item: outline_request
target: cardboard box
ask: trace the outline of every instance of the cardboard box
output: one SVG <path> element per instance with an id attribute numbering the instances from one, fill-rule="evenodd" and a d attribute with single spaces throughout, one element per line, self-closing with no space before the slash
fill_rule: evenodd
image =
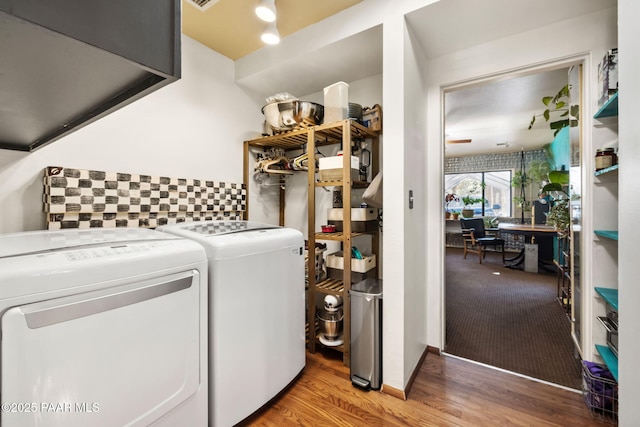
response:
<path id="1" fill-rule="evenodd" d="M 376 259 L 375 255 L 367 255 L 363 254 L 363 259 L 359 259 L 351 258 L 351 271 L 354 272 L 365 273 L 370 270 L 376 267 Z M 326 264 L 327 268 L 332 268 L 340 270 L 344 270 L 343 252 L 341 251 L 327 255 Z"/>
<path id="2" fill-rule="evenodd" d="M 342 180 L 343 174 L 343 156 L 332 156 L 330 157 L 321 157 L 319 160 L 319 177 L 320 181 L 335 181 Z M 355 156 L 351 156 L 351 180 L 356 182 L 359 178 L 359 159 Z"/>
<path id="3" fill-rule="evenodd" d="M 377 208 L 366 208 L 351 208 L 351 221 L 366 221 L 377 220 L 378 213 L 377 212 Z M 328 208 L 327 219 L 330 220 L 339 221 L 343 221 L 343 208 Z"/>
<path id="4" fill-rule="evenodd" d="M 351 230 L 354 232 L 372 232 L 377 230 L 378 224 L 378 212 L 377 208 L 351 208 Z M 327 215 L 328 224 L 336 226 L 336 231 L 343 231 L 343 208 L 330 208 Z"/>
<path id="5" fill-rule="evenodd" d="M 372 221 L 352 221 L 351 226 L 351 231 L 360 233 L 373 232 L 377 231 L 378 224 L 378 220 Z M 336 232 L 340 232 L 344 231 L 343 221 L 328 220 L 328 224 L 336 226 Z"/>
<path id="6" fill-rule="evenodd" d="M 331 156 L 329 157 L 321 157 L 319 160 L 319 170 L 334 169 L 342 169 L 343 165 L 343 156 Z M 355 156 L 351 156 L 351 168 L 359 170 L 359 158 Z"/>

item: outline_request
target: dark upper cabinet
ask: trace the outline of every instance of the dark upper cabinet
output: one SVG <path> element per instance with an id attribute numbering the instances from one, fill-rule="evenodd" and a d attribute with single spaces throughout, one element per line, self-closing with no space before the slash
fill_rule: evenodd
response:
<path id="1" fill-rule="evenodd" d="M 180 78 L 180 49 L 181 33 L 180 0 L 0 0 L 0 148 L 27 151 L 33 151 L 142 97 Z"/>

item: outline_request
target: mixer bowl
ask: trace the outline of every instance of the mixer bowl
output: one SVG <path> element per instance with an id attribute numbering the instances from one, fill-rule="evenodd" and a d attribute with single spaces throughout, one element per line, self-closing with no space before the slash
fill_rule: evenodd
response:
<path id="1" fill-rule="evenodd" d="M 266 121 L 273 131 L 278 132 L 282 132 L 290 130 L 302 125 L 311 126 L 321 124 L 324 117 L 324 107 L 319 104 L 307 101 L 293 100 L 290 101 L 276 102 L 265 105 L 262 109 Z"/>
<path id="2" fill-rule="evenodd" d="M 321 332 L 327 340 L 337 340 L 342 332 L 343 320 L 343 313 L 341 308 L 337 311 L 333 312 L 322 311 L 318 311 L 317 316 Z"/>

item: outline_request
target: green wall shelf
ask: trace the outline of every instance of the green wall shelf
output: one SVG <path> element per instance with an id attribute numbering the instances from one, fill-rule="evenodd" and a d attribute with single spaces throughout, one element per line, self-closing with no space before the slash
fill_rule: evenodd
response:
<path id="1" fill-rule="evenodd" d="M 596 345 L 596 349 L 604 361 L 605 364 L 613 376 L 617 383 L 618 381 L 618 359 L 612 351 L 606 346 L 600 345 Z"/>
<path id="2" fill-rule="evenodd" d="M 618 92 L 611 96 L 607 102 L 598 110 L 594 116 L 594 118 L 601 118 L 617 116 L 618 114 Z"/>
<path id="3" fill-rule="evenodd" d="M 618 239 L 618 231 L 616 230 L 594 230 L 594 233 L 598 236 L 617 241 Z"/>
<path id="4" fill-rule="evenodd" d="M 597 171 L 594 174 L 595 177 L 600 176 L 609 173 L 614 172 L 618 170 L 618 166 L 617 164 Z"/>
<path id="5" fill-rule="evenodd" d="M 616 289 L 600 287 L 595 287 L 595 291 L 610 305 L 617 311 L 618 309 L 618 290 Z"/>

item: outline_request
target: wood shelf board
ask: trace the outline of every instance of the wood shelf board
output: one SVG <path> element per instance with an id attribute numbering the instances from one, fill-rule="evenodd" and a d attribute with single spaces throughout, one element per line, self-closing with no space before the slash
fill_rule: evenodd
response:
<path id="1" fill-rule="evenodd" d="M 319 181 L 315 183 L 316 188 L 317 187 L 340 187 L 344 186 L 343 181 L 341 180 L 337 180 L 333 181 Z"/>
<path id="2" fill-rule="evenodd" d="M 326 348 L 333 349 L 340 352 L 344 352 L 345 351 L 345 347 L 344 344 L 333 346 L 325 344 L 321 341 L 320 342 L 319 334 L 321 333 L 318 333 L 318 335 L 316 338 L 316 343 Z"/>
<path id="3" fill-rule="evenodd" d="M 326 279 L 316 284 L 315 290 L 322 293 L 327 294 L 335 295 L 336 294 L 340 294 L 344 293 L 344 284 L 343 280 L 333 279 Z"/>
<path id="4" fill-rule="evenodd" d="M 611 96 L 605 104 L 595 113 L 594 118 L 601 118 L 617 116 L 618 114 L 618 92 Z"/>
<path id="5" fill-rule="evenodd" d="M 618 289 L 609 288 L 601 287 L 595 287 L 595 291 L 610 305 L 616 310 L 618 310 Z"/>
<path id="6" fill-rule="evenodd" d="M 618 377 L 618 359 L 614 353 L 610 350 L 608 346 L 602 345 L 595 345 L 596 349 L 602 358 L 605 364 L 613 376 L 617 383 L 619 382 Z"/>
<path id="7" fill-rule="evenodd" d="M 616 230 L 594 230 L 594 233 L 598 236 L 617 241 L 618 239 L 618 231 Z"/>
<path id="8" fill-rule="evenodd" d="M 615 172 L 619 171 L 618 170 L 618 164 L 611 166 L 594 172 L 594 176 L 596 176 L 596 177 Z"/>
<path id="9" fill-rule="evenodd" d="M 342 232 L 324 233 L 320 232 L 321 233 L 315 233 L 316 240 L 321 240 L 342 241 L 346 235 Z M 360 236 L 375 233 L 373 232 L 369 233 L 355 232 L 351 232 L 351 238 Z"/>
<path id="10" fill-rule="evenodd" d="M 270 136 L 267 136 L 246 141 L 247 145 L 268 148 L 274 147 L 288 149 L 301 149 L 307 142 L 307 136 L 310 129 L 313 129 L 315 136 L 315 146 L 321 146 L 342 143 L 343 129 L 343 121 L 319 125 L 308 128 L 297 130 Z M 377 137 L 379 133 L 363 126 L 349 119 L 352 139 L 364 139 Z"/>
<path id="11" fill-rule="evenodd" d="M 336 180 L 332 181 L 319 181 L 315 183 L 315 187 L 340 187 L 344 186 L 344 182 L 341 180 Z M 370 183 L 363 181 L 352 181 L 350 185 L 354 188 L 367 188 Z"/>

